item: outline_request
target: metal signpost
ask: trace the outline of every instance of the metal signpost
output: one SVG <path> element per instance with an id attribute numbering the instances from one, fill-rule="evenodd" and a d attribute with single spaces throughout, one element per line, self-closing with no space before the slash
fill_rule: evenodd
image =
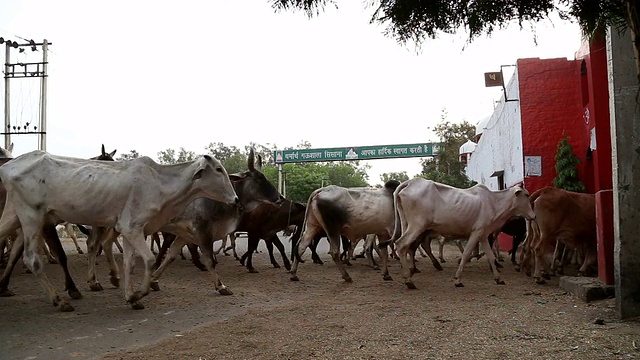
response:
<path id="1" fill-rule="evenodd" d="M 419 157 L 432 157 L 437 155 L 442 149 L 442 143 L 416 143 L 414 144 L 384 145 L 368 146 L 357 146 L 334 148 L 301 149 L 289 150 L 278 150 L 274 151 L 274 160 L 278 167 L 278 189 L 282 194 L 282 165 L 286 163 L 313 162 L 339 161 L 362 160 Z"/>

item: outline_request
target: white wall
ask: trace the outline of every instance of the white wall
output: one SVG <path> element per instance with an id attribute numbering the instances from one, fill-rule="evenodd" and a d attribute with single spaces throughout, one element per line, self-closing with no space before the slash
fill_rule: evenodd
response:
<path id="1" fill-rule="evenodd" d="M 523 161 L 521 117 L 519 101 L 504 102 L 504 95 L 497 105 L 490 119 L 484 129 L 478 129 L 482 134 L 475 150 L 472 154 L 467 164 L 466 173 L 471 179 L 485 185 L 493 190 L 498 190 L 498 184 L 497 177 L 490 177 L 495 171 L 504 170 L 505 186 L 510 187 L 522 181 L 524 176 Z M 516 70 L 507 86 L 507 94 L 509 99 L 519 99 L 518 75 Z"/>

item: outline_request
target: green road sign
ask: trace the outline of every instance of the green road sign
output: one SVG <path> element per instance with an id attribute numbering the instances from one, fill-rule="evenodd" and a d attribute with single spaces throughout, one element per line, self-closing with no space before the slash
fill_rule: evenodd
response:
<path id="1" fill-rule="evenodd" d="M 393 158 L 414 157 L 428 157 L 437 155 L 442 147 L 442 143 L 420 143 L 416 144 L 411 144 L 349 147 L 309 149 L 285 150 L 278 150 L 274 151 L 275 164 L 306 162 L 341 161 L 350 160 L 363 160 Z"/>

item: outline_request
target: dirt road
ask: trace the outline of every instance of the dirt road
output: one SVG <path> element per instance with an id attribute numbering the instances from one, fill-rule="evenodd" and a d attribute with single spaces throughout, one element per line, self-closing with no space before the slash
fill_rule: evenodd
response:
<path id="1" fill-rule="evenodd" d="M 485 260 L 472 260 L 463 273 L 464 288 L 454 288 L 452 280 L 457 264 L 458 249 L 448 247 L 443 271 L 437 271 L 422 258 L 418 265 L 423 272 L 414 276 L 418 290 L 407 290 L 399 281 L 399 262 L 393 261 L 390 271 L 395 281 L 384 282 L 380 274 L 358 260 L 348 269 L 355 283 L 343 283 L 324 246 L 319 252 L 327 263 L 321 266 L 306 262 L 299 269 L 300 282 L 291 282 L 285 269 L 275 269 L 269 264 L 266 250 L 254 256 L 254 265 L 261 272 L 251 275 L 231 257 L 219 256 L 219 269 L 224 281 L 235 293 L 231 296 L 220 296 L 214 291 L 209 273 L 197 270 L 189 261 L 177 259 L 160 280 L 161 291 L 152 293 L 142 301 L 147 308 L 136 312 L 125 303 L 122 290 L 108 286 L 106 260 L 101 256 L 97 271 L 105 291 L 91 292 L 85 282 L 86 265 L 84 256 L 69 250 L 71 271 L 85 298 L 71 301 L 76 310 L 70 313 L 57 312 L 50 304 L 34 278 L 20 267 L 15 270 L 10 287 L 17 295 L 0 299 L 0 359 L 293 359 L 316 358 L 354 359 L 459 358 L 490 359 L 626 359 L 640 356 L 640 323 L 615 321 L 612 299 L 588 305 L 558 289 L 556 277 L 548 285 L 539 286 L 505 262 L 502 271 L 506 286 L 495 285 Z M 47 265 L 46 270 L 58 290 L 63 288 L 61 272 L 57 265 Z M 135 275 L 136 282 L 140 280 L 142 267 L 137 265 Z"/>

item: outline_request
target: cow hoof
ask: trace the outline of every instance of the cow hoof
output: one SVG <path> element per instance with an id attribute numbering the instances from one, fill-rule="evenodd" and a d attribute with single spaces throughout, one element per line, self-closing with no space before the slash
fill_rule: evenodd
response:
<path id="1" fill-rule="evenodd" d="M 291 281 L 299 281 L 299 277 L 298 279 L 297 275 L 292 275 L 290 278 Z"/>
<path id="2" fill-rule="evenodd" d="M 447 261 L 443 258 L 442 258 L 438 260 L 442 263 L 445 263 Z"/>
<path id="3" fill-rule="evenodd" d="M 344 281 L 347 283 L 352 283 L 353 281 L 351 277 L 348 276 L 344 278 Z"/>
<path id="4" fill-rule="evenodd" d="M 85 253 L 80 249 L 78 248 L 77 250 L 78 254 L 82 255 Z"/>
<path id="5" fill-rule="evenodd" d="M 514 269 L 516 272 L 520 272 L 521 270 L 519 265 L 514 265 Z"/>
<path id="6" fill-rule="evenodd" d="M 374 269 L 372 270 L 380 270 L 379 266 L 375 265 L 371 267 Z"/>
<path id="7" fill-rule="evenodd" d="M 73 306 L 69 304 L 66 300 L 63 300 L 59 305 L 59 307 L 60 311 L 65 312 L 69 312 L 74 311 L 74 310 Z"/>
<path id="8" fill-rule="evenodd" d="M 281 267 L 278 263 L 274 263 L 272 264 L 274 268 L 281 268 Z"/>
<path id="9" fill-rule="evenodd" d="M 357 254 L 359 255 L 355 255 L 353 259 L 355 260 L 356 259 L 361 258 L 365 258 L 365 255 L 363 254 Z"/>
<path id="10" fill-rule="evenodd" d="M 439 271 L 443 271 L 443 267 L 438 263 L 433 263 L 434 267 Z"/>
<path id="11" fill-rule="evenodd" d="M 55 259 L 49 259 L 48 262 L 50 264 L 58 264 L 58 261 Z"/>
<path id="12" fill-rule="evenodd" d="M 132 309 L 137 310 L 141 310 L 145 308 L 145 307 L 141 302 L 137 301 L 134 301 L 130 303 Z"/>
<path id="13" fill-rule="evenodd" d="M 456 282 L 454 283 L 455 287 L 464 287 L 464 284 L 461 282 Z"/>
<path id="14" fill-rule="evenodd" d="M 247 270 L 249 270 L 249 273 L 259 273 L 255 268 L 251 268 Z"/>
<path id="15" fill-rule="evenodd" d="M 8 289 L 4 289 L 0 290 L 0 297 L 11 297 L 16 295 L 11 291 Z"/>
<path id="16" fill-rule="evenodd" d="M 542 277 L 546 280 L 551 280 L 551 276 L 548 274 L 544 273 L 543 275 L 542 273 Z"/>
<path id="17" fill-rule="evenodd" d="M 101 284 L 97 282 L 90 285 L 90 290 L 93 291 L 102 291 L 103 289 L 104 288 L 100 285 Z"/>
<path id="18" fill-rule="evenodd" d="M 577 276 L 580 277 L 584 276 L 584 274 L 580 271 L 578 271 Z"/>
<path id="19" fill-rule="evenodd" d="M 159 291 L 160 289 L 158 281 L 156 280 L 157 281 L 152 281 L 150 284 L 150 288 L 155 291 Z"/>
<path id="20" fill-rule="evenodd" d="M 203 271 L 207 271 L 207 270 L 206 266 L 202 265 L 198 266 L 197 264 L 196 266 L 199 270 L 205 272 Z"/>
<path id="21" fill-rule="evenodd" d="M 420 273 L 422 272 L 417 268 L 413 268 L 412 271 L 413 274 Z"/>
<path id="22" fill-rule="evenodd" d="M 352 265 L 350 261 L 346 261 L 342 264 L 349 266 L 353 266 Z"/>
<path id="23" fill-rule="evenodd" d="M 546 284 L 546 283 L 545 279 L 541 278 L 538 278 L 534 281 L 538 284 L 541 285 Z"/>
<path id="24" fill-rule="evenodd" d="M 285 264 L 285 269 L 288 271 L 292 270 L 291 269 L 291 265 L 289 264 Z"/>
<path id="25" fill-rule="evenodd" d="M 503 265 L 498 262 L 495 262 L 496 267 L 499 268 L 503 268 Z"/>
<path id="26" fill-rule="evenodd" d="M 386 281 L 391 281 L 394 279 L 388 274 L 384 274 L 383 276 L 383 280 Z"/>
<path id="27" fill-rule="evenodd" d="M 222 287 L 224 288 L 220 288 L 218 291 L 220 295 L 233 295 L 233 292 L 229 289 L 226 287 Z"/>
<path id="28" fill-rule="evenodd" d="M 119 288 L 119 280 L 121 280 L 117 277 L 111 277 L 110 280 L 111 284 L 116 288 Z"/>
<path id="29" fill-rule="evenodd" d="M 229 256 L 231 255 L 225 252 L 223 252 L 224 256 Z"/>
<path id="30" fill-rule="evenodd" d="M 323 265 L 324 263 L 323 261 L 319 260 L 318 261 L 314 260 L 313 262 L 314 264 Z"/>
<path id="31" fill-rule="evenodd" d="M 82 294 L 80 293 L 78 289 L 71 289 L 69 290 L 68 291 L 68 295 L 73 299 L 80 299 L 82 298 Z"/>
<path id="32" fill-rule="evenodd" d="M 505 282 L 503 280 L 499 279 L 495 279 L 496 284 L 499 285 L 505 285 Z"/>
<path id="33" fill-rule="evenodd" d="M 408 289 L 413 290 L 417 289 L 417 288 L 413 282 L 406 282 L 405 284 Z"/>

